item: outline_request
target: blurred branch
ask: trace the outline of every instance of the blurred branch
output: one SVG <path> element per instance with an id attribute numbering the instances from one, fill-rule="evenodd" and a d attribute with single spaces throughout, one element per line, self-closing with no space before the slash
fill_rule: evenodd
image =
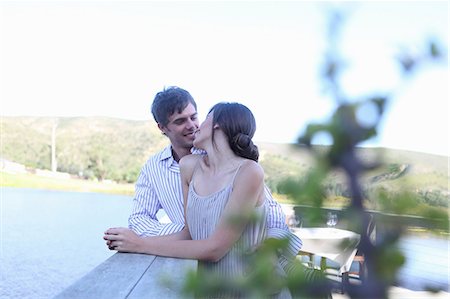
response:
<path id="1" fill-rule="evenodd" d="M 381 161 L 362 162 L 356 153 L 356 149 L 359 144 L 376 136 L 379 123 L 383 116 L 387 101 L 395 94 L 396 90 L 391 91 L 389 97 L 385 95 L 376 95 L 356 101 L 348 99 L 339 82 L 339 78 L 345 65 L 338 49 L 339 40 L 344 18 L 344 12 L 334 10 L 329 19 L 327 36 L 328 46 L 323 67 L 323 83 L 326 89 L 338 105 L 329 121 L 309 124 L 304 132 L 298 139 L 297 144 L 308 147 L 317 159 L 317 169 L 321 169 L 320 180 L 314 179 L 318 170 L 314 170 L 298 188 L 285 183 L 285 190 L 299 203 L 301 198 L 310 197 L 316 198 L 315 207 L 320 208 L 323 196 L 316 196 L 323 193 L 320 189 L 321 182 L 329 171 L 336 169 L 340 169 L 344 171 L 351 194 L 351 204 L 344 209 L 349 223 L 353 223 L 351 229 L 361 234 L 360 249 L 365 256 L 368 271 L 367 279 L 363 280 L 361 286 L 344 282 L 345 289 L 352 298 L 387 298 L 387 289 L 395 280 L 397 271 L 404 262 L 404 257 L 396 248 L 396 244 L 403 232 L 404 226 L 390 226 L 386 223 L 382 224 L 390 228 L 383 231 L 383 236 L 374 242 L 367 233 L 371 217 L 364 207 L 365 196 L 359 179 L 364 172 L 380 165 Z M 422 65 L 434 62 L 443 62 L 443 50 L 436 41 L 432 40 L 426 46 L 422 52 L 402 51 L 397 58 L 402 68 L 405 79 Z M 312 143 L 315 137 L 324 133 L 332 138 L 332 143 L 326 150 L 318 149 Z M 372 122 L 366 122 L 364 117 L 359 116 L 359 109 L 368 106 L 372 107 Z M 411 197 L 405 198 L 409 204 L 415 204 Z"/>

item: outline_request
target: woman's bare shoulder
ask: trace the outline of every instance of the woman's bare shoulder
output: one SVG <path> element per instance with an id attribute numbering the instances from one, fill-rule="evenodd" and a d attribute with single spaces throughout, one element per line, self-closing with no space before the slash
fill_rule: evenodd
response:
<path id="1" fill-rule="evenodd" d="M 240 196 L 235 196 L 236 200 L 245 202 L 254 195 L 255 197 L 255 204 L 259 206 L 264 200 L 263 193 L 264 195 L 264 172 L 262 167 L 256 161 L 248 160 L 242 163 L 234 183 L 234 191 Z"/>
<path id="2" fill-rule="evenodd" d="M 187 155 L 181 158 L 179 162 L 180 168 L 189 169 L 191 169 L 200 162 L 203 157 L 203 155 L 197 154 L 189 154 L 191 155 Z"/>
<path id="3" fill-rule="evenodd" d="M 247 160 L 243 162 L 242 167 L 243 167 L 250 170 L 250 171 L 263 172 L 263 168 L 262 167 L 259 163 L 249 159 L 245 159 Z"/>
<path id="4" fill-rule="evenodd" d="M 247 160 L 246 162 L 245 160 L 241 166 L 241 172 L 243 176 L 252 179 L 258 178 L 263 179 L 264 177 L 264 171 L 260 164 L 252 160 Z"/>

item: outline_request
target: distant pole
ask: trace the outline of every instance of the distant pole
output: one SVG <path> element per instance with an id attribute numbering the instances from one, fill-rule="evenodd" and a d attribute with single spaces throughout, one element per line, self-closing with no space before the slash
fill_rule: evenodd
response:
<path id="1" fill-rule="evenodd" d="M 52 129 L 51 148 L 52 153 L 51 154 L 51 170 L 54 172 L 58 171 L 57 170 L 56 150 L 56 129 L 58 120 L 56 119 L 55 118 L 53 124 Z"/>

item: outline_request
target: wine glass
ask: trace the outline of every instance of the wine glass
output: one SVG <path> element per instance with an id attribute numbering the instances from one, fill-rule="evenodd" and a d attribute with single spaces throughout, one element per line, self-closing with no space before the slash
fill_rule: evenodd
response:
<path id="1" fill-rule="evenodd" d="M 328 227 L 332 227 L 336 226 L 337 222 L 338 222 L 338 218 L 336 213 L 330 212 L 328 212 L 327 217 L 327 221 L 326 223 Z"/>

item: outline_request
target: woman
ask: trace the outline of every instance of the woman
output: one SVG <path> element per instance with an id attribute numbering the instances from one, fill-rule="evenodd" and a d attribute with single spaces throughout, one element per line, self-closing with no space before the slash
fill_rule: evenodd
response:
<path id="1" fill-rule="evenodd" d="M 173 257 L 195 259 L 199 260 L 199 271 L 209 271 L 221 277 L 230 278 L 245 276 L 250 270 L 246 266 L 245 254 L 260 245 L 265 237 L 265 223 L 266 211 L 264 191 L 264 171 L 258 163 L 258 150 L 251 140 L 255 132 L 256 126 L 254 116 L 246 106 L 238 103 L 218 103 L 210 111 L 206 119 L 201 125 L 195 136 L 194 147 L 205 150 L 206 155 L 190 155 L 183 157 L 180 161 L 181 178 L 184 198 L 186 225 L 183 230 L 172 235 L 140 238 L 130 230 L 123 228 L 113 228 L 108 230 L 104 237 L 110 249 L 126 252 L 134 252 Z M 278 297 L 290 298 L 289 291 L 278 292 Z M 237 291 L 217 296 L 241 296 Z"/>

